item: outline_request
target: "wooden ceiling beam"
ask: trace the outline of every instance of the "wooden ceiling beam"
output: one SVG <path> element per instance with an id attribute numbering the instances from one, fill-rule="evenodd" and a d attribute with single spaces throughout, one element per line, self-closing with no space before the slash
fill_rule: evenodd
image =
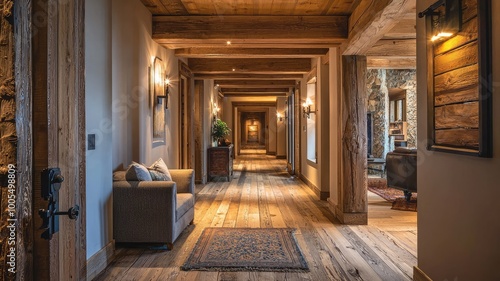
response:
<path id="1" fill-rule="evenodd" d="M 195 80 L 216 79 L 222 79 L 227 80 L 231 79 L 236 80 L 253 80 L 257 79 L 262 80 L 287 80 L 291 79 L 295 80 L 299 80 L 303 78 L 303 74 L 288 74 L 282 73 L 264 74 L 242 73 L 213 73 L 215 74 L 209 73 L 207 74 L 203 73 L 195 74 L 194 78 Z"/>
<path id="2" fill-rule="evenodd" d="M 239 94 L 246 93 L 263 93 L 267 94 L 272 93 L 287 93 L 289 92 L 289 88 L 220 88 L 220 90 L 224 95 L 228 93 L 241 93 Z"/>
<path id="3" fill-rule="evenodd" d="M 238 87 L 253 88 L 275 88 L 294 87 L 297 81 L 293 80 L 214 80 L 214 84 L 222 88 L 234 88 Z"/>
<path id="4" fill-rule="evenodd" d="M 366 55 L 369 49 L 398 23 L 401 19 L 415 4 L 415 0 L 362 0 L 351 15 L 349 19 L 349 33 L 348 40 L 345 46 L 343 55 Z"/>
<path id="5" fill-rule="evenodd" d="M 395 57 L 367 57 L 367 68 L 370 69 L 416 69 L 416 57 L 399 57 L 393 56 Z"/>
<path id="6" fill-rule="evenodd" d="M 310 48 L 321 49 L 341 46 L 341 43 L 345 41 L 333 40 L 327 38 L 321 42 L 315 42 L 303 40 L 299 41 L 293 39 L 281 40 L 281 41 L 269 39 L 263 40 L 257 40 L 236 42 L 232 40 L 231 48 L 252 48 L 256 49 L 260 48 L 269 49 L 275 48 L 292 49 L 306 49 Z M 227 44 L 226 45 L 227 40 L 216 39 L 198 40 L 199 39 L 191 40 L 179 40 L 155 39 L 154 41 L 168 49 L 199 48 L 226 48 Z"/>
<path id="7" fill-rule="evenodd" d="M 286 59 L 282 58 L 272 59 L 213 59 L 204 59 L 194 58 L 189 60 L 189 67 L 193 73 L 227 73 L 236 72 L 261 73 L 261 74 L 278 72 L 283 73 L 308 73 L 311 69 L 311 60 L 302 58 L 296 59 Z"/>
<path id="8" fill-rule="evenodd" d="M 328 48 L 239 48 L 231 46 L 215 48 L 190 48 L 176 49 L 174 54 L 178 57 L 195 58 L 310 58 L 322 56 L 327 54 L 329 50 Z"/>
<path id="9" fill-rule="evenodd" d="M 271 96 L 276 97 L 281 96 L 285 96 L 288 94 L 286 93 L 243 93 L 245 94 L 237 93 L 224 93 L 224 97 L 269 97 Z"/>
<path id="10" fill-rule="evenodd" d="M 416 39 L 407 39 L 405 40 L 380 40 L 377 42 L 375 44 L 366 54 L 368 56 L 395 56 L 393 55 L 402 56 L 411 56 L 416 57 Z"/>
<path id="11" fill-rule="evenodd" d="M 340 42 L 346 39 L 348 34 L 348 16 L 243 16 L 239 15 L 207 16 L 189 15 L 191 16 L 153 16 L 153 39 L 156 39 L 163 43 L 170 42 L 177 42 L 187 40 L 191 43 L 214 39 L 219 40 L 229 40 L 237 42 L 239 40 L 249 43 L 254 42 L 267 43 L 274 42 L 298 42 L 302 41 L 319 42 Z"/>

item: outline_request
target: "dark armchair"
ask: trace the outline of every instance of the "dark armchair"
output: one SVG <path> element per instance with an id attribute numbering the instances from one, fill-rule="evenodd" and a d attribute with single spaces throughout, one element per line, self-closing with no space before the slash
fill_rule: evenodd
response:
<path id="1" fill-rule="evenodd" d="M 387 185 L 389 187 L 399 189 L 404 192 L 406 200 L 410 202 L 412 192 L 417 192 L 417 149 L 412 149 L 404 148 L 396 148 L 393 152 L 389 152 L 386 157 Z"/>

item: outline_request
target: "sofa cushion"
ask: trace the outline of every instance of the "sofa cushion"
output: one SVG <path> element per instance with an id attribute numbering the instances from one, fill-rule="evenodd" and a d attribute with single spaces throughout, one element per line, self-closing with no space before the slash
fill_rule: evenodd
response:
<path id="1" fill-rule="evenodd" d="M 129 181 L 152 181 L 152 179 L 150 174 L 148 170 L 145 166 L 135 162 L 132 162 L 132 163 L 129 167 L 126 173 L 126 180 Z"/>
<path id="2" fill-rule="evenodd" d="M 190 193 L 178 193 L 176 197 L 177 202 L 176 215 L 176 220 L 180 219 L 187 211 L 194 207 L 195 199 L 194 201 L 194 196 Z"/>
<path id="3" fill-rule="evenodd" d="M 167 166 L 163 160 L 164 159 L 160 158 L 149 167 L 148 168 L 151 172 L 151 170 L 159 172 L 164 175 L 165 175 L 165 181 L 171 181 L 172 179 L 171 175 Z"/>

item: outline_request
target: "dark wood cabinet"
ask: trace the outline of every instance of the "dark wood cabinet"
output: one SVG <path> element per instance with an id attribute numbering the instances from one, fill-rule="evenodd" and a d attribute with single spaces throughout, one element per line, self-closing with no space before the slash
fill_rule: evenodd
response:
<path id="1" fill-rule="evenodd" d="M 213 177 L 226 177 L 229 182 L 233 174 L 233 145 L 226 146 L 214 147 L 208 149 L 208 178 L 209 182 Z"/>

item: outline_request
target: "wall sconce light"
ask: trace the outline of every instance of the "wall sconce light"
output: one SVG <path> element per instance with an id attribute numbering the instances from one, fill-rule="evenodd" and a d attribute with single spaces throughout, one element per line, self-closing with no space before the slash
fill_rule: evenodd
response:
<path id="1" fill-rule="evenodd" d="M 303 110 L 303 116 L 308 118 L 309 120 L 310 118 L 310 114 L 314 114 L 317 113 L 313 110 L 311 110 L 311 105 L 313 104 L 311 99 L 309 98 L 307 98 L 305 102 L 302 104 Z"/>
<path id="2" fill-rule="evenodd" d="M 283 121 L 283 117 L 281 113 L 277 112 L 277 118 L 281 123 Z"/>
<path id="3" fill-rule="evenodd" d="M 282 119 L 286 119 L 288 118 L 286 110 L 284 114 L 284 115 L 279 112 L 277 112 L 277 119 L 281 122 L 284 120 Z"/>
<path id="4" fill-rule="evenodd" d="M 158 104 L 162 104 L 162 99 L 165 99 L 165 109 L 168 109 L 168 103 L 169 87 L 171 83 L 169 78 L 167 76 L 164 81 L 164 85 L 165 95 L 158 95 L 157 98 L 157 102 Z"/>
<path id="5" fill-rule="evenodd" d="M 433 42 L 447 38 L 452 36 L 460 31 L 462 27 L 462 9 L 461 0 L 439 0 L 423 11 L 418 14 L 419 18 L 422 18 L 426 16 L 430 16 L 432 25 L 432 34 L 431 41 Z M 439 8 L 444 5 L 444 16 L 442 9 Z"/>
<path id="6" fill-rule="evenodd" d="M 218 119 L 217 118 L 218 112 L 220 112 L 220 109 L 216 103 L 214 103 L 213 106 L 213 117 L 214 121 Z"/>

